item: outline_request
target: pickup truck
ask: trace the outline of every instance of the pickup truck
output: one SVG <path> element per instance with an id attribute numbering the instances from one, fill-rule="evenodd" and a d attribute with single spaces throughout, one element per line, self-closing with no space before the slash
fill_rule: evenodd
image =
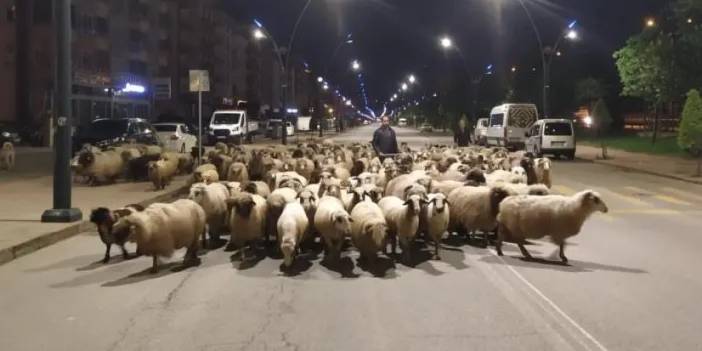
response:
<path id="1" fill-rule="evenodd" d="M 245 141 L 252 141 L 259 130 L 259 122 L 248 118 L 246 111 L 240 110 L 218 110 L 213 113 L 209 124 L 208 139 L 212 145 L 217 142 L 233 142 L 237 144 L 241 144 Z"/>

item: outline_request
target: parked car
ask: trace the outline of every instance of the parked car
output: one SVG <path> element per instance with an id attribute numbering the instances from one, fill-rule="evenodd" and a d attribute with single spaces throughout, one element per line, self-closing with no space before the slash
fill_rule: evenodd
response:
<path id="1" fill-rule="evenodd" d="M 113 145 L 131 141 L 138 143 L 150 145 L 162 145 L 160 140 L 153 126 L 146 120 L 138 118 L 127 118 L 123 119 L 100 119 L 94 120 L 91 124 L 84 128 L 80 128 L 74 137 L 73 142 L 73 152 L 78 151 L 84 144 L 88 143 L 101 148 Z"/>
<path id="2" fill-rule="evenodd" d="M 163 142 L 164 148 L 168 151 L 178 152 L 182 153 L 189 152 L 192 148 L 197 146 L 197 137 L 186 124 L 180 123 L 157 123 L 153 125 L 159 138 Z"/>
<path id="3" fill-rule="evenodd" d="M 420 131 L 423 132 L 432 132 L 433 130 L 433 126 L 429 123 L 423 123 L 420 127 Z"/>
<path id="4" fill-rule="evenodd" d="M 532 104 L 504 104 L 493 108 L 491 112 L 489 126 L 487 132 L 487 144 L 491 146 L 502 146 L 514 150 L 524 148 L 526 138 L 525 134 L 527 130 L 538 118 L 538 112 L 536 106 Z"/>
<path id="5" fill-rule="evenodd" d="M 8 141 L 16 145 L 20 144 L 22 142 L 22 138 L 19 131 L 16 126 L 12 125 L 8 123 L 0 124 L 0 145 L 3 143 Z"/>
<path id="6" fill-rule="evenodd" d="M 271 138 L 276 139 L 281 137 L 281 131 L 280 131 L 282 123 L 282 119 L 271 119 L 267 121 L 266 132 L 266 136 Z M 295 129 L 291 122 L 286 122 L 286 126 L 287 136 L 294 136 Z"/>
<path id="7" fill-rule="evenodd" d="M 473 142 L 478 145 L 487 145 L 487 132 L 489 124 L 489 118 L 481 118 L 476 122 L 476 126 L 473 133 Z"/>
<path id="8" fill-rule="evenodd" d="M 576 144 L 574 128 L 571 120 L 565 119 L 543 119 L 535 122 L 527 133 L 526 150 L 541 158 L 545 154 L 550 154 L 557 157 L 562 155 L 571 160 L 575 158 Z"/>
<path id="9" fill-rule="evenodd" d="M 408 124 L 408 120 L 405 118 L 400 118 L 398 121 L 398 127 L 406 127 Z"/>

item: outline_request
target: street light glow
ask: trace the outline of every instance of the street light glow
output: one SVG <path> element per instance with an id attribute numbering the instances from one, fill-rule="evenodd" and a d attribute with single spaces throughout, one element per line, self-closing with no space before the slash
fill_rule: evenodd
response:
<path id="1" fill-rule="evenodd" d="M 253 31 L 253 35 L 254 39 L 259 40 L 263 39 L 266 37 L 262 30 L 257 28 Z"/>
<path id="2" fill-rule="evenodd" d="M 566 37 L 567 38 L 571 40 L 575 40 L 578 39 L 578 32 L 575 30 L 572 29 L 567 32 Z"/>
<path id="3" fill-rule="evenodd" d="M 416 77 L 414 75 L 410 75 L 408 79 L 411 84 L 414 84 L 416 81 Z"/>
<path id="4" fill-rule="evenodd" d="M 406 83 L 403 83 L 401 87 L 402 91 L 407 91 L 409 87 L 408 86 Z"/>
<path id="5" fill-rule="evenodd" d="M 561 51 L 557 51 L 556 54 L 556 55 L 560 57 L 561 55 L 562 57 L 562 52 Z"/>
<path id="6" fill-rule="evenodd" d="M 573 20 L 568 26 L 569 29 L 573 29 L 577 24 L 577 20 Z"/>
<path id="7" fill-rule="evenodd" d="M 328 111 L 331 115 L 334 111 L 334 109 L 333 108 L 329 108 Z"/>
<path id="8" fill-rule="evenodd" d="M 352 60 L 352 64 L 351 66 L 354 71 L 359 71 L 361 67 L 360 62 L 358 60 L 354 60 L 353 62 Z"/>
<path id="9" fill-rule="evenodd" d="M 259 28 L 263 28 L 263 26 L 261 22 L 259 20 L 255 19 L 253 21 L 255 25 Z"/>
<path id="10" fill-rule="evenodd" d="M 443 48 L 448 49 L 452 47 L 453 46 L 453 42 L 452 41 L 449 37 L 446 36 L 440 39 L 440 43 Z"/>
<path id="11" fill-rule="evenodd" d="M 656 26 L 656 22 L 654 18 L 650 18 L 646 19 L 646 26 L 648 27 L 652 27 Z"/>
<path id="12" fill-rule="evenodd" d="M 351 100 L 346 100 L 346 106 L 351 106 L 352 104 Z"/>
<path id="13" fill-rule="evenodd" d="M 324 91 L 329 90 L 329 88 L 328 84 L 324 84 L 323 89 L 326 90 Z"/>
<path id="14" fill-rule="evenodd" d="M 511 68 L 511 72 L 513 72 L 513 73 L 517 71 L 517 67 L 516 66 L 512 66 Z"/>
<path id="15" fill-rule="evenodd" d="M 321 76 L 317 78 L 317 81 L 320 83 L 324 82 L 323 76 L 322 78 Z"/>

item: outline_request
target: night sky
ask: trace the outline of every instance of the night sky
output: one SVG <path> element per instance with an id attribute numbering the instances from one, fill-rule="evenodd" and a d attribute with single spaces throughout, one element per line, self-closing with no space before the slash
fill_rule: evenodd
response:
<path id="1" fill-rule="evenodd" d="M 362 62 L 369 100 L 385 101 L 409 72 L 417 74 L 419 79 L 425 81 L 453 60 L 460 60 L 454 55 L 447 55 L 438 47 L 438 37 L 444 33 L 452 36 L 456 45 L 461 48 L 469 62 L 469 69 L 478 72 L 489 63 L 505 70 L 514 65 L 525 68 L 535 66 L 538 59 L 535 35 L 523 10 L 517 0 L 313 0 L 313 4 L 304 18 L 299 30 L 294 52 L 308 61 L 317 75 L 329 64 L 331 80 L 348 90 L 356 83 L 348 69 L 350 60 L 356 57 Z M 533 14 L 546 44 L 554 42 L 563 28 L 572 20 L 577 20 L 581 38 L 577 43 L 565 45 L 562 68 L 582 76 L 592 75 L 616 81 L 612 52 L 622 46 L 627 37 L 641 31 L 644 16 L 654 15 L 669 1 L 659 0 L 525 0 Z M 306 0 L 255 0 L 239 1 L 225 0 L 232 12 L 243 19 L 259 18 L 282 46 L 286 45 L 296 18 Z M 329 63 L 333 50 L 347 33 L 353 33 L 355 44 L 344 48 L 333 63 Z"/>

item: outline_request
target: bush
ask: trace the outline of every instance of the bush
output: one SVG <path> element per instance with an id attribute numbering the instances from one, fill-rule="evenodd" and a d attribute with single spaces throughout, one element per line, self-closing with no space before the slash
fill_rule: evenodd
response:
<path id="1" fill-rule="evenodd" d="M 698 162 L 697 177 L 702 173 L 702 99 L 698 91 L 694 89 L 687 94 L 688 96 L 684 107 L 678 135 L 678 143 L 679 147 L 685 150 L 698 158 Z"/>

